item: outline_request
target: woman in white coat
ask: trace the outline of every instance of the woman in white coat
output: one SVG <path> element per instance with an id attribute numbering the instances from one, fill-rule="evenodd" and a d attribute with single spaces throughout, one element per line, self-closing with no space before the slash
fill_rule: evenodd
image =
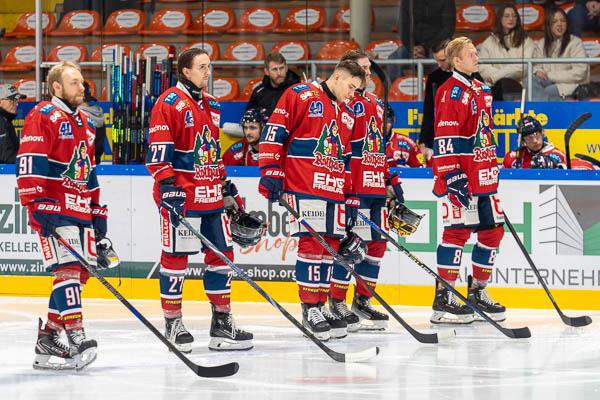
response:
<path id="1" fill-rule="evenodd" d="M 589 64 L 574 63 L 570 64 L 539 64 L 534 67 L 533 88 L 533 100 L 538 101 L 559 101 L 572 94 L 579 84 L 588 83 L 590 74 Z M 566 13 L 561 8 L 546 10 L 544 37 L 538 44 L 535 53 L 535 57 L 556 58 L 582 58 L 587 56 L 581 39 L 569 33 L 569 25 Z"/>
<path id="2" fill-rule="evenodd" d="M 515 6 L 511 4 L 501 5 L 497 10 L 492 34 L 481 44 L 479 51 L 479 59 L 494 58 L 529 58 L 533 57 L 535 46 L 534 42 L 527 35 L 522 24 L 521 18 Z M 492 86 L 494 100 L 511 100 L 509 92 L 513 93 L 513 97 L 520 98 L 521 86 L 526 74 L 526 69 L 523 63 L 518 64 L 479 64 L 479 72 L 488 85 Z"/>

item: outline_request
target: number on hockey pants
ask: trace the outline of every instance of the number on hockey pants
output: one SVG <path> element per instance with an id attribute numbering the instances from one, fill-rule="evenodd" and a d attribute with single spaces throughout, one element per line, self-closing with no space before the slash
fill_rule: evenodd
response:
<path id="1" fill-rule="evenodd" d="M 456 249 L 455 252 L 453 262 L 455 264 L 459 264 L 461 263 L 462 249 Z"/>
<path id="2" fill-rule="evenodd" d="M 70 286 L 65 289 L 66 302 L 68 307 L 79 305 L 81 305 L 79 288 L 78 287 Z"/>
<path id="3" fill-rule="evenodd" d="M 494 264 L 497 253 L 497 250 L 495 249 L 493 250 L 491 250 L 489 259 L 488 261 L 489 265 L 493 265 Z"/>
<path id="4" fill-rule="evenodd" d="M 169 292 L 172 293 L 181 293 L 182 291 L 182 287 L 184 279 L 184 278 L 183 274 L 182 276 L 170 276 L 169 279 L 170 284 L 169 288 Z M 176 286 L 179 285 L 179 287 Z"/>
<path id="5" fill-rule="evenodd" d="M 230 288 L 231 286 L 232 272 L 230 272 L 232 271 L 228 272 L 228 275 L 226 285 L 227 288 Z"/>

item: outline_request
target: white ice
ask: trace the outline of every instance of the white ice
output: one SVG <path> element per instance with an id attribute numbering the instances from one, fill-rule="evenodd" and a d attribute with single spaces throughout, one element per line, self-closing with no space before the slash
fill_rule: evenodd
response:
<path id="1" fill-rule="evenodd" d="M 209 306 L 202 302 L 184 302 L 184 322 L 196 339 L 190 359 L 203 365 L 214 365 L 234 361 L 240 364 L 240 371 L 230 378 L 210 379 L 197 377 L 116 300 L 85 299 L 84 305 L 86 333 L 99 341 L 98 360 L 80 373 L 39 371 L 32 369 L 38 316 L 45 316 L 47 300 L 40 298 L 1 297 L 0 302 L 0 400 L 59 399 L 84 400 L 88 399 L 199 400 L 228 399 L 345 399 L 460 399 L 464 400 L 525 399 L 600 399 L 600 312 L 566 311 L 567 315 L 590 315 L 594 321 L 589 327 L 575 329 L 565 326 L 553 310 L 509 310 L 506 327 L 530 326 L 533 337 L 522 340 L 509 339 L 484 322 L 456 328 L 457 338 L 442 344 L 419 344 L 396 321 L 391 321 L 387 331 L 378 333 L 358 333 L 326 344 L 339 351 L 354 351 L 378 345 L 382 352 L 368 363 L 346 364 L 336 363 L 305 337 L 270 304 L 233 303 L 237 324 L 255 334 L 255 348 L 248 352 L 220 353 L 210 352 L 207 347 L 210 319 Z M 424 307 L 395 307 L 399 314 L 420 331 L 431 332 L 432 328 L 428 321 L 430 310 Z M 159 301 L 132 301 L 160 330 L 164 330 Z M 285 304 L 287 308 L 300 319 L 300 310 L 297 304 Z"/>

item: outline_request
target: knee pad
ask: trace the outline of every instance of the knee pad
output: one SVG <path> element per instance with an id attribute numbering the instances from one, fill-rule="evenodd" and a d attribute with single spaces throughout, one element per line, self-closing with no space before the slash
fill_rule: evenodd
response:
<path id="1" fill-rule="evenodd" d="M 499 226 L 490 229 L 482 230 L 477 232 L 477 238 L 478 242 L 486 247 L 491 248 L 498 248 L 502 239 L 504 235 L 504 226 Z"/>
<path id="2" fill-rule="evenodd" d="M 471 234 L 472 230 L 469 228 L 445 228 L 443 232 L 442 239 L 442 244 L 450 244 L 461 248 L 465 245 Z"/>
<path id="3" fill-rule="evenodd" d="M 211 250 L 209 249 L 204 251 L 204 262 L 209 268 L 215 266 L 224 266 L 228 264 L 221 259 L 218 255 Z M 235 260 L 234 259 L 234 255 L 233 250 L 226 250 L 221 252 L 231 261 Z"/>

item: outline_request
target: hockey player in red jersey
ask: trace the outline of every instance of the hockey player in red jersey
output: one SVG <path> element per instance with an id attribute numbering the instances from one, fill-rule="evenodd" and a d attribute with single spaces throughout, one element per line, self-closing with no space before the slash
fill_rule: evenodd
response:
<path id="1" fill-rule="evenodd" d="M 179 80 L 176 86 L 170 88 L 159 97 L 152 111 L 149 129 L 149 147 L 146 164 L 154 180 L 154 199 L 159 208 L 161 224 L 162 250 L 159 274 L 161 301 L 166 323 L 166 337 L 183 352 L 191 352 L 193 339 L 182 323 L 182 301 L 183 285 L 189 256 L 201 251 L 201 243 L 189 230 L 179 223 L 179 216 L 183 216 L 229 258 L 233 260 L 232 239 L 224 234 L 224 227 L 228 222 L 223 210 L 225 200 L 238 197 L 234 184 L 226 180 L 226 171 L 220 156 L 219 126 L 220 122 L 220 106 L 216 99 L 205 91 L 210 73 L 210 58 L 203 49 L 192 48 L 181 53 L 178 59 Z M 204 288 L 212 307 L 209 350 L 247 350 L 253 347 L 253 335 L 236 327 L 231 314 L 230 299 L 231 270 L 214 252 L 202 247 L 207 268 L 203 276 Z"/>
<path id="2" fill-rule="evenodd" d="M 355 270 L 371 288 L 375 289 L 381 260 L 385 252 L 386 242 L 379 233 L 357 218 L 359 210 L 380 226 L 384 226 L 387 215 L 386 204 L 386 185 L 392 186 L 400 204 L 404 202 L 402 190 L 398 177 L 389 177 L 385 152 L 386 140 L 383 128 L 384 105 L 379 98 L 362 87 L 348 103 L 354 114 L 354 121 L 351 139 L 352 160 L 350 165 L 351 175 L 351 182 L 346 193 L 346 227 L 349 236 L 356 235 L 367 243 L 366 258 L 354 265 Z M 345 320 L 348 325 L 347 330 L 351 332 L 360 329 L 385 329 L 389 316 L 374 309 L 370 304 L 371 294 L 363 284 L 356 284 L 351 310 L 346 306 L 346 295 L 351 277 L 342 265 L 334 263 L 331 279 L 329 309 L 337 316 Z M 345 53 L 340 60 L 355 61 L 364 69 L 366 78 L 369 79 L 371 62 L 365 52 L 352 50 Z"/>
<path id="3" fill-rule="evenodd" d="M 107 230 L 107 208 L 100 205 L 100 191 L 96 175 L 94 153 L 95 127 L 88 116 L 76 108 L 82 104 L 84 93 L 83 78 L 77 65 L 67 62 L 63 62 L 50 69 L 47 78 L 47 86 L 53 97 L 36 105 L 26 117 L 21 137 L 17 161 L 17 182 L 20 201 L 28 210 L 30 225 L 38 232 L 43 261 L 47 270 L 53 274 L 53 288 L 50 296 L 47 323 L 43 326 L 40 318 L 33 368 L 48 369 L 81 369 L 96 359 L 97 340 L 87 338 L 83 326 L 81 292 L 89 277 L 89 273 L 58 241 L 53 235 L 55 231 L 71 244 L 91 265 L 97 266 L 96 243 L 105 237 Z M 65 331 L 69 344 L 63 343 L 60 338 L 61 331 Z"/>
<path id="4" fill-rule="evenodd" d="M 389 104 L 386 104 L 387 122 L 388 120 L 386 131 L 387 143 L 387 147 L 386 151 L 389 167 L 425 167 L 426 165 L 425 159 L 417 143 L 408 136 L 400 133 L 394 133 L 392 129 L 393 123 L 395 123 L 395 115 L 393 110 Z"/>
<path id="5" fill-rule="evenodd" d="M 225 165 L 232 166 L 258 166 L 259 144 L 260 134 L 266 122 L 264 114 L 261 110 L 253 108 L 247 110 L 242 117 L 240 123 L 244 133 L 244 139 L 238 141 L 231 145 L 223 156 L 223 161 Z"/>
<path id="6" fill-rule="evenodd" d="M 509 152 L 505 157 L 503 161 L 503 167 L 506 168 L 559 169 L 567 169 L 566 155 L 552 144 L 547 142 L 543 129 L 538 120 L 530 116 L 525 116 L 519 121 L 517 129 L 521 137 L 521 142 L 518 150 Z"/>
<path id="7" fill-rule="evenodd" d="M 497 192 L 499 170 L 496 157 L 496 145 L 493 133 L 491 108 L 492 102 L 491 88 L 472 77 L 478 69 L 477 50 L 469 38 L 461 37 L 451 41 L 446 48 L 447 58 L 454 68 L 453 75 L 438 89 L 435 102 L 434 175 L 434 195 L 444 197 L 442 208 L 444 228 L 442 240 L 437 249 L 438 272 L 449 284 L 454 284 L 458 278 L 463 249 L 472 232 L 477 232 L 477 240 L 472 253 L 472 275 L 468 280 L 468 298 L 496 321 L 505 320 L 505 307 L 491 299 L 485 288 L 490 277 L 498 248 L 504 233 L 504 216 Z M 474 313 L 468 306 L 460 304 L 453 294 L 437 283 L 431 323 L 471 323 L 474 319 Z"/>
<path id="8" fill-rule="evenodd" d="M 344 206 L 346 186 L 350 184 L 350 138 L 353 121 L 352 112 L 343 102 L 352 98 L 356 89 L 365 85 L 365 72 L 356 62 L 345 61 L 338 64 L 329 78 L 321 83 L 316 82 L 298 84 L 289 88 L 284 92 L 261 135 L 259 163 L 261 175 L 258 192 L 271 201 L 278 201 L 282 193 L 286 193 L 286 199 L 308 222 L 318 232 L 324 235 L 328 243 L 337 251 L 340 237 L 344 236 Z M 297 221 L 289 220 L 293 235 L 299 237 L 296 277 L 303 313 L 303 324 L 322 340 L 346 336 L 347 322 L 332 315 L 325 304 L 328 296 L 333 258 Z"/>

